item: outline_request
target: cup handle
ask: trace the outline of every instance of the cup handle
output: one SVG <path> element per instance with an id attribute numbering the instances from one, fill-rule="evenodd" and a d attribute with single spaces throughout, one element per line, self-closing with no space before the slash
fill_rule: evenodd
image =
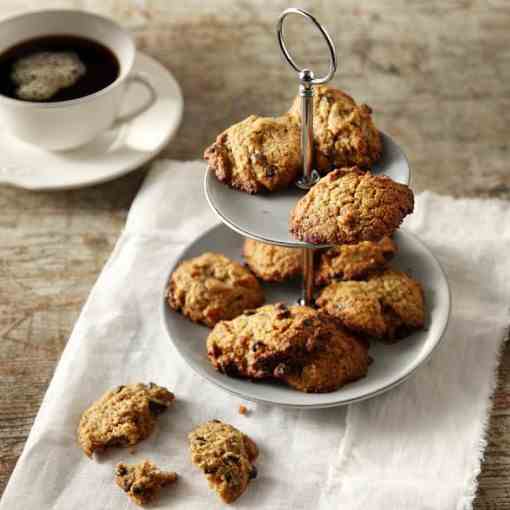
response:
<path id="1" fill-rule="evenodd" d="M 149 95 L 145 102 L 132 110 L 117 116 L 113 124 L 118 125 L 129 121 L 146 111 L 154 104 L 157 98 L 157 93 L 149 78 L 145 73 L 139 72 L 134 72 L 127 76 L 124 92 L 124 98 L 131 84 L 138 83 L 144 86 L 149 93 Z"/>

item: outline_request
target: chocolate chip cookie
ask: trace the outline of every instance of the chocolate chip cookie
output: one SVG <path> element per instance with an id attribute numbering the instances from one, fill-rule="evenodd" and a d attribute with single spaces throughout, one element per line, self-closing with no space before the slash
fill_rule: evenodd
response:
<path id="1" fill-rule="evenodd" d="M 280 282 L 298 276 L 302 271 L 302 255 L 301 251 L 297 249 L 263 243 L 250 239 L 244 241 L 243 250 L 243 256 L 248 266 L 258 278 L 270 282 Z"/>
<path id="2" fill-rule="evenodd" d="M 290 115 L 274 118 L 268 118 L 252 115 L 242 121 L 232 126 L 218 136 L 215 143 L 205 150 L 204 157 L 208 162 L 209 167 L 220 181 L 236 189 L 253 194 L 263 191 L 275 191 L 288 187 L 290 183 L 294 181 L 301 170 L 300 145 L 300 129 L 294 118 Z"/>
<path id="3" fill-rule="evenodd" d="M 326 285 L 335 280 L 348 280 L 359 279 L 365 276 L 372 271 L 384 267 L 389 260 L 393 257 L 397 250 L 397 246 L 391 238 L 387 237 L 383 237 L 379 242 L 365 241 L 351 245 L 338 245 L 316 254 L 317 264 L 315 274 L 315 284 L 319 286 Z"/>
<path id="4" fill-rule="evenodd" d="M 225 503 L 231 503 L 244 493 L 250 481 L 257 476 L 257 470 L 253 463 L 259 454 L 256 444 L 247 436 L 234 427 L 217 420 L 212 420 L 197 427 L 188 435 L 192 462 L 204 472 L 211 488 L 215 490 Z"/>
<path id="5" fill-rule="evenodd" d="M 250 310 L 230 321 L 219 322 L 208 336 L 207 347 L 209 360 L 217 370 L 228 375 L 256 379 L 276 376 L 275 371 L 280 363 L 299 362 L 308 354 L 316 349 L 318 343 L 323 341 L 325 330 L 322 316 L 312 308 L 294 305 L 289 306 L 280 303 L 263 306 L 255 310 Z"/>
<path id="6" fill-rule="evenodd" d="M 315 168 L 323 174 L 335 168 L 356 165 L 363 168 L 369 168 L 380 159 L 382 152 L 382 143 L 380 135 L 373 123 L 371 116 L 372 110 L 367 104 L 357 105 L 354 99 L 340 90 L 326 86 L 316 86 L 313 100 L 314 152 L 314 158 Z M 296 97 L 290 111 L 300 125 L 301 122 L 301 97 Z"/>
<path id="7" fill-rule="evenodd" d="M 175 399 L 174 395 L 168 390 L 153 383 L 146 384 L 138 383 L 119 387 L 106 393 L 83 413 L 77 431 L 79 444 L 87 456 L 92 456 L 94 451 L 100 451 L 110 446 L 131 446 L 148 437 L 154 428 L 157 416 L 166 410 Z"/>
<path id="8" fill-rule="evenodd" d="M 359 379 L 365 376 L 368 370 L 369 360 L 367 344 L 346 331 L 341 327 L 332 325 L 329 339 L 317 350 L 309 355 L 303 365 L 289 365 L 280 367 L 280 379 L 290 386 L 300 391 L 311 393 L 321 393 L 334 391 L 348 383 Z"/>
<path id="9" fill-rule="evenodd" d="M 247 309 L 259 306 L 264 302 L 264 296 L 262 288 L 254 275 L 240 264 L 220 254 L 207 252 L 200 256 L 182 262 L 172 274 L 167 294 L 167 299 L 171 308 L 182 313 L 194 322 L 202 323 L 209 327 L 213 327 L 220 320 L 231 319 L 237 316 Z"/>
<path id="10" fill-rule="evenodd" d="M 291 213 L 290 224 L 290 232 L 298 239 L 315 244 L 354 244 L 363 241 L 378 241 L 385 236 L 391 236 L 401 223 L 405 216 L 414 210 L 414 197 L 410 188 L 385 176 L 378 176 L 363 171 L 356 167 L 334 170 L 321 179 L 298 202 Z"/>
<path id="11" fill-rule="evenodd" d="M 346 327 L 355 332 L 382 340 L 393 341 L 404 337 L 413 331 L 424 327 L 425 317 L 425 307 L 423 291 L 420 283 L 401 271 L 389 269 L 370 275 L 366 281 L 357 281 L 335 282 L 324 288 L 321 292 L 316 302 L 318 306 L 328 313 L 338 318 Z"/>
<path id="12" fill-rule="evenodd" d="M 115 479 L 118 486 L 125 491 L 130 498 L 137 504 L 141 506 L 154 501 L 163 487 L 173 484 L 177 481 L 177 474 L 174 472 L 168 472 L 162 471 L 154 464 L 147 459 L 137 464 L 131 465 L 120 463 L 116 466 L 115 475 Z"/>

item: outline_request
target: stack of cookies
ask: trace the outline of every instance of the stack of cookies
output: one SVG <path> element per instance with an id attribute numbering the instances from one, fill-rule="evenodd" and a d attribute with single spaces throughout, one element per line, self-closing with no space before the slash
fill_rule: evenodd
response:
<path id="1" fill-rule="evenodd" d="M 387 177 L 373 174 L 369 169 L 382 155 L 381 137 L 372 120 L 370 106 L 357 104 L 350 96 L 332 87 L 318 86 L 314 98 L 314 165 L 322 177 L 297 203 L 290 213 L 289 230 L 295 238 L 310 244 L 331 246 L 315 253 L 314 283 L 319 288 L 315 308 L 277 303 L 264 305 L 264 294 L 260 282 L 281 282 L 302 275 L 302 250 L 246 240 L 243 247 L 245 267 L 219 253 L 207 253 L 181 263 L 171 276 L 167 296 L 169 306 L 192 320 L 213 329 L 207 339 L 207 356 L 215 368 L 230 377 L 273 380 L 304 392 L 331 392 L 366 375 L 370 362 L 368 349 L 370 340 L 393 342 L 424 326 L 424 300 L 421 285 L 406 274 L 387 266 L 397 249 L 392 236 L 405 217 L 413 211 L 414 197 L 410 188 Z M 273 193 L 291 186 L 301 174 L 300 138 L 301 122 L 299 101 L 298 97 L 289 111 L 278 118 L 262 118 L 253 115 L 223 132 L 204 153 L 210 169 L 221 182 L 237 190 L 249 193 Z"/>

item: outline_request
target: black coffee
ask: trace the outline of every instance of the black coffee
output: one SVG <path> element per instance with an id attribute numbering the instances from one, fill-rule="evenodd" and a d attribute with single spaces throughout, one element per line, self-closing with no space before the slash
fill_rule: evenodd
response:
<path id="1" fill-rule="evenodd" d="M 0 95 L 22 100 L 44 102 L 54 102 L 75 99 L 92 94 L 108 86 L 116 80 L 120 72 L 120 65 L 117 58 L 110 49 L 95 40 L 72 35 L 48 35 L 24 41 L 4 51 L 0 56 Z"/>

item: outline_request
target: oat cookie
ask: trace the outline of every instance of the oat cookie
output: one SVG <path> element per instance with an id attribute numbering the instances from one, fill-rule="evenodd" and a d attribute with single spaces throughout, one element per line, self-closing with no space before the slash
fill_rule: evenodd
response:
<path id="1" fill-rule="evenodd" d="M 215 490 L 225 503 L 231 503 L 244 493 L 250 481 L 257 477 L 257 470 L 253 464 L 258 455 L 257 445 L 247 436 L 232 426 L 217 420 L 212 420 L 197 427 L 188 435 L 192 462 L 203 471 L 207 478 L 210 487 Z"/>
<path id="2" fill-rule="evenodd" d="M 207 339 L 207 347 L 209 360 L 217 370 L 230 376 L 256 379 L 276 376 L 275 371 L 281 363 L 298 363 L 310 352 L 314 351 L 319 343 L 324 341 L 323 317 L 317 311 L 308 307 L 294 305 L 289 306 L 279 303 L 264 306 L 257 309 L 248 311 L 231 321 L 223 321 L 217 324 Z"/>
<path id="3" fill-rule="evenodd" d="M 286 384 L 300 391 L 311 393 L 333 392 L 348 383 L 359 379 L 365 376 L 368 370 L 369 360 L 367 345 L 361 340 L 355 337 L 339 326 L 333 326 L 329 339 L 321 348 L 310 354 L 302 366 L 295 366 L 283 367 L 280 377 Z"/>
<path id="4" fill-rule="evenodd" d="M 168 302 L 171 308 L 182 313 L 191 320 L 212 327 L 220 320 L 232 319 L 247 309 L 259 306 L 264 302 L 263 290 L 254 275 L 240 264 L 220 254 L 207 252 L 200 256 L 185 261 L 180 264 L 171 276 L 167 296 Z"/>
<path id="5" fill-rule="evenodd" d="M 314 145 L 314 167 L 323 174 L 335 168 L 356 165 L 364 168 L 368 168 L 381 158 L 382 151 L 382 143 L 380 135 L 373 123 L 371 116 L 372 110 L 367 104 L 357 105 L 354 99 L 340 90 L 326 86 L 316 86 L 313 103 Z M 301 123 L 300 98 L 296 97 L 290 112 Z"/>
<path id="6" fill-rule="evenodd" d="M 358 281 L 336 282 L 331 284 L 323 289 L 316 302 L 318 306 L 328 313 L 338 318 L 346 327 L 355 332 L 379 339 L 391 341 L 401 338 L 415 330 L 423 328 L 425 320 L 425 307 L 423 291 L 419 282 L 402 272 L 390 269 L 369 276 L 366 281 Z"/>
<path id="7" fill-rule="evenodd" d="M 218 136 L 215 143 L 206 149 L 204 157 L 208 162 L 209 167 L 220 181 L 236 189 L 250 193 L 257 193 L 263 191 L 273 191 L 285 188 L 292 182 L 301 171 L 300 148 L 300 129 L 294 118 L 288 115 L 276 118 L 266 118 L 253 115 L 232 126 Z"/>
<path id="8" fill-rule="evenodd" d="M 116 466 L 115 475 L 115 479 L 118 486 L 125 491 L 132 500 L 137 504 L 142 506 L 155 500 L 163 487 L 173 484 L 177 481 L 177 474 L 174 472 L 168 472 L 162 471 L 154 464 L 147 459 L 137 464 L 131 465 L 120 463 Z"/>
<path id="9" fill-rule="evenodd" d="M 383 237 L 380 241 L 376 242 L 368 241 L 362 241 L 361 243 L 350 245 L 338 245 L 316 254 L 315 284 L 319 286 L 326 285 L 335 280 L 348 280 L 359 279 L 365 276 L 372 271 L 384 267 L 389 260 L 393 257 L 397 250 L 397 246 L 391 238 L 387 237 Z"/>
<path id="10" fill-rule="evenodd" d="M 121 386 L 105 394 L 85 411 L 81 417 L 78 429 L 78 441 L 82 449 L 88 456 L 92 456 L 94 451 L 100 451 L 110 446 L 131 446 L 148 437 L 154 428 L 157 416 L 166 410 L 175 399 L 174 395 L 168 390 L 153 383 L 146 384 L 139 383 Z"/>
<path id="11" fill-rule="evenodd" d="M 316 244 L 354 244 L 363 241 L 378 241 L 385 236 L 391 236 L 398 227 L 406 215 L 413 211 L 414 197 L 409 187 L 395 182 L 386 176 L 375 176 L 356 167 L 334 170 L 324 177 L 301 198 L 292 211 L 290 221 L 290 231 L 297 239 Z"/>
<path id="12" fill-rule="evenodd" d="M 257 277 L 265 281 L 272 282 L 280 282 L 298 276 L 302 271 L 302 252 L 298 249 L 290 248 L 274 245 L 264 243 L 250 239 L 246 239 L 243 246 L 243 255 L 247 265 Z"/>

